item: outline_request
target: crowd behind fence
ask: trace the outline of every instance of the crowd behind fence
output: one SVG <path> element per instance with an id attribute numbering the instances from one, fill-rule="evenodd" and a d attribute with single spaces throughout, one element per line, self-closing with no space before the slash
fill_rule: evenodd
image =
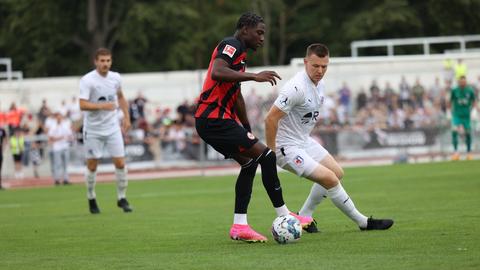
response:
<path id="1" fill-rule="evenodd" d="M 447 153 L 450 149 L 449 133 L 450 129 L 450 118 L 448 106 L 449 93 L 455 82 L 455 74 L 452 68 L 451 75 L 447 69 L 443 78 L 438 77 L 432 82 L 424 82 L 418 77 L 411 83 L 403 76 L 399 85 L 393 85 L 387 81 L 381 82 L 373 80 L 367 88 L 352 89 L 348 82 L 344 82 L 341 88 L 334 91 L 327 89 L 328 95 L 320 111 L 318 124 L 312 133 L 334 156 L 347 158 L 355 155 L 355 151 L 363 150 L 395 148 L 397 154 L 409 147 L 424 147 L 429 152 Z M 221 155 L 202 143 L 194 127 L 195 100 L 185 100 L 175 108 L 163 107 L 156 104 L 149 104 L 149 99 L 139 92 L 136 97 L 129 101 L 129 113 L 133 128 L 124 135 L 128 162 L 132 163 L 141 162 L 151 162 L 153 167 L 159 164 L 179 164 L 190 160 L 192 165 L 202 161 L 223 162 Z M 22 138 L 22 154 L 20 164 L 24 167 L 31 167 L 34 176 L 39 176 L 37 168 L 50 162 L 52 155 L 47 131 L 53 115 L 60 114 L 71 129 L 74 135 L 70 143 L 70 167 L 82 167 L 84 163 L 82 133 L 82 116 L 76 96 L 69 101 L 64 101 L 51 107 L 45 99 L 42 106 L 35 112 L 25 110 L 12 103 L 7 111 L 0 112 L 0 125 L 12 136 L 17 132 Z M 254 134 L 264 140 L 264 117 L 279 92 L 274 89 L 269 95 L 264 97 L 257 94 L 254 88 L 245 97 L 248 115 Z M 480 133 L 480 106 L 475 106 L 472 115 L 474 138 Z M 474 87 L 478 98 L 480 86 L 480 76 L 469 80 L 469 84 Z M 23 169 L 15 166 L 14 177 L 21 178 Z M 479 149 L 478 142 L 474 140 L 473 151 Z M 123 118 L 120 111 L 119 122 Z M 49 170 L 46 174 L 53 172 Z"/>

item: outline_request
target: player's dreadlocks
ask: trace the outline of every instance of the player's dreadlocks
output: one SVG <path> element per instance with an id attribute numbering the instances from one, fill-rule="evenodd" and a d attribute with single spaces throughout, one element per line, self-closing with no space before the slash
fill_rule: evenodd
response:
<path id="1" fill-rule="evenodd" d="M 255 27 L 258 23 L 263 23 L 264 21 L 262 17 L 254 13 L 250 12 L 245 12 L 247 13 L 242 14 L 237 23 L 236 28 L 238 30 L 244 27 L 245 26 L 249 28 L 251 27 Z"/>

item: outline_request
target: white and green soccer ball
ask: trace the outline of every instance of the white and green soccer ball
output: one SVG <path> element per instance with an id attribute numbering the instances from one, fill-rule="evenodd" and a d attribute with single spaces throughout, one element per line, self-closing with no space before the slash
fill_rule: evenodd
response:
<path id="1" fill-rule="evenodd" d="M 274 240 L 280 244 L 284 244 L 291 243 L 295 242 L 299 240 L 302 234 L 302 228 L 300 223 L 298 219 L 291 215 L 283 215 L 285 216 L 280 216 L 276 218 L 273 222 L 271 230 Z"/>

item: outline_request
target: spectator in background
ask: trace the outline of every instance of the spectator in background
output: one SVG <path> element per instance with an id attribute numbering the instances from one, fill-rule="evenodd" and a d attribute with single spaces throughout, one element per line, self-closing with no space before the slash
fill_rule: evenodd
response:
<path id="1" fill-rule="evenodd" d="M 443 60 L 444 79 L 444 80 L 446 84 L 450 84 L 452 83 L 455 76 L 455 73 L 452 59 L 448 59 L 450 58 Z"/>
<path id="2" fill-rule="evenodd" d="M 405 76 L 402 76 L 401 81 L 399 85 L 399 95 L 400 107 L 403 108 L 408 105 L 411 105 L 411 90 L 409 85 L 406 80 Z"/>
<path id="3" fill-rule="evenodd" d="M 372 82 L 370 88 L 370 102 L 374 104 L 376 104 L 382 102 L 381 98 L 381 94 L 380 89 L 377 84 L 376 80 L 372 80 Z"/>
<path id="4" fill-rule="evenodd" d="M 55 185 L 59 185 L 61 180 L 63 180 L 63 184 L 66 185 L 70 184 L 69 182 L 68 169 L 67 171 L 69 160 L 69 144 L 73 139 L 73 134 L 70 126 L 72 125 L 65 122 L 70 120 L 64 118 L 61 110 L 57 110 L 54 115 L 56 122 L 48 131 L 48 140 L 51 146 L 53 153 L 53 174 Z"/>
<path id="5" fill-rule="evenodd" d="M 0 123 L 0 189 L 3 189 L 2 182 L 2 173 L 3 155 L 3 147 L 6 141 L 7 137 L 7 132 L 4 128 L 3 124 Z"/>
<path id="6" fill-rule="evenodd" d="M 398 99 L 396 98 L 396 94 L 389 81 L 387 81 L 385 85 L 383 100 L 390 111 L 391 110 L 393 109 L 393 105 L 392 105 L 394 102 L 398 102 Z"/>
<path id="7" fill-rule="evenodd" d="M 145 118 L 145 105 L 148 101 L 144 96 L 142 92 L 140 91 L 139 91 L 136 98 L 133 101 L 134 104 L 136 104 L 137 109 L 140 116 L 140 117 Z"/>
<path id="8" fill-rule="evenodd" d="M 467 67 L 465 63 L 464 64 L 463 59 L 458 59 L 456 64 L 454 67 L 455 74 L 455 78 L 458 82 L 462 76 L 465 77 L 467 76 Z"/>
<path id="9" fill-rule="evenodd" d="M 368 99 L 367 95 L 366 94 L 364 89 L 362 87 L 357 95 L 356 100 L 356 106 L 357 112 L 361 110 L 366 107 Z"/>
<path id="10" fill-rule="evenodd" d="M 182 104 L 179 105 L 176 110 L 178 118 L 178 120 L 180 123 L 184 123 L 186 119 L 186 115 L 190 114 L 190 106 L 188 100 L 189 99 L 185 99 Z"/>
<path id="11" fill-rule="evenodd" d="M 177 120 L 176 119 L 173 123 L 172 127 L 168 131 L 166 140 L 170 142 L 173 147 L 173 150 L 174 154 L 182 154 L 185 149 L 186 145 L 186 134 L 182 124 Z"/>
<path id="12" fill-rule="evenodd" d="M 342 82 L 342 87 L 338 90 L 339 104 L 342 107 L 342 111 L 346 112 L 346 114 L 345 116 L 347 120 L 350 117 L 351 113 L 351 91 L 346 82 Z"/>
<path id="13" fill-rule="evenodd" d="M 399 130 L 404 128 L 405 124 L 405 112 L 399 107 L 397 102 L 393 102 L 391 105 L 391 109 L 389 111 L 388 115 L 387 124 L 389 128 Z"/>
<path id="14" fill-rule="evenodd" d="M 137 127 L 137 123 L 138 121 L 141 117 L 140 111 L 137 104 L 133 101 L 129 101 L 129 108 L 128 108 L 131 124 L 133 128 L 135 128 Z"/>
<path id="15" fill-rule="evenodd" d="M 20 127 L 21 120 L 24 113 L 24 110 L 17 108 L 16 103 L 12 102 L 9 110 L 6 115 L 6 120 L 9 127 L 9 133 L 12 134 L 14 133 L 14 130 Z"/>
<path id="16" fill-rule="evenodd" d="M 10 137 L 10 146 L 11 152 L 14 162 L 14 171 L 15 169 L 14 175 L 15 179 L 19 179 L 23 178 L 22 163 L 22 157 L 24 153 L 24 144 L 25 142 L 23 132 L 21 128 L 17 127 L 13 129 L 13 133 Z"/>
<path id="17" fill-rule="evenodd" d="M 415 107 L 420 106 L 418 107 L 423 107 L 423 97 L 425 93 L 425 89 L 421 83 L 420 80 L 421 79 L 417 77 L 414 85 L 412 88 L 412 93 L 414 101 L 414 105 Z"/>
<path id="18" fill-rule="evenodd" d="M 47 104 L 47 100 L 45 99 L 43 99 L 42 102 L 42 104 L 37 114 L 38 119 L 43 123 L 44 123 L 47 118 L 48 118 L 51 113 L 50 109 Z"/>
<path id="19" fill-rule="evenodd" d="M 68 112 L 68 116 L 72 123 L 73 130 L 78 133 L 82 124 L 83 116 L 79 106 L 79 103 L 76 96 L 72 96 L 71 103 L 67 105 Z"/>
<path id="20" fill-rule="evenodd" d="M 440 78 L 438 77 L 439 76 L 435 77 L 434 83 L 430 88 L 428 92 L 428 96 L 431 101 L 433 102 L 436 97 L 438 97 L 441 93 L 442 87 L 440 82 Z"/>

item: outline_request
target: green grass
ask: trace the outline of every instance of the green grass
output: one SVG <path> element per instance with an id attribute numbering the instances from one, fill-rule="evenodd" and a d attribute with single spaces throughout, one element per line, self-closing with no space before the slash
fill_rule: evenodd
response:
<path id="1" fill-rule="evenodd" d="M 257 176 L 249 213 L 249 224 L 269 237 L 267 244 L 249 244 L 230 241 L 227 230 L 231 226 L 235 176 L 130 182 L 128 197 L 135 210 L 130 214 L 124 214 L 115 204 L 115 187 L 113 183 L 97 184 L 97 197 L 102 213 L 98 215 L 88 214 L 84 185 L 0 191 L 0 269 L 394 269 L 480 269 L 480 161 L 410 165 L 402 165 L 346 169 L 345 188 L 360 211 L 368 215 L 394 218 L 396 223 L 390 231 L 362 232 L 326 199 L 317 211 L 316 218 L 322 231 L 318 234 L 304 234 L 298 243 L 290 245 L 278 245 L 272 240 L 269 229 L 275 213 Z M 286 172 L 280 175 L 286 201 L 291 210 L 297 210 L 302 204 L 309 191 L 311 184 Z"/>

